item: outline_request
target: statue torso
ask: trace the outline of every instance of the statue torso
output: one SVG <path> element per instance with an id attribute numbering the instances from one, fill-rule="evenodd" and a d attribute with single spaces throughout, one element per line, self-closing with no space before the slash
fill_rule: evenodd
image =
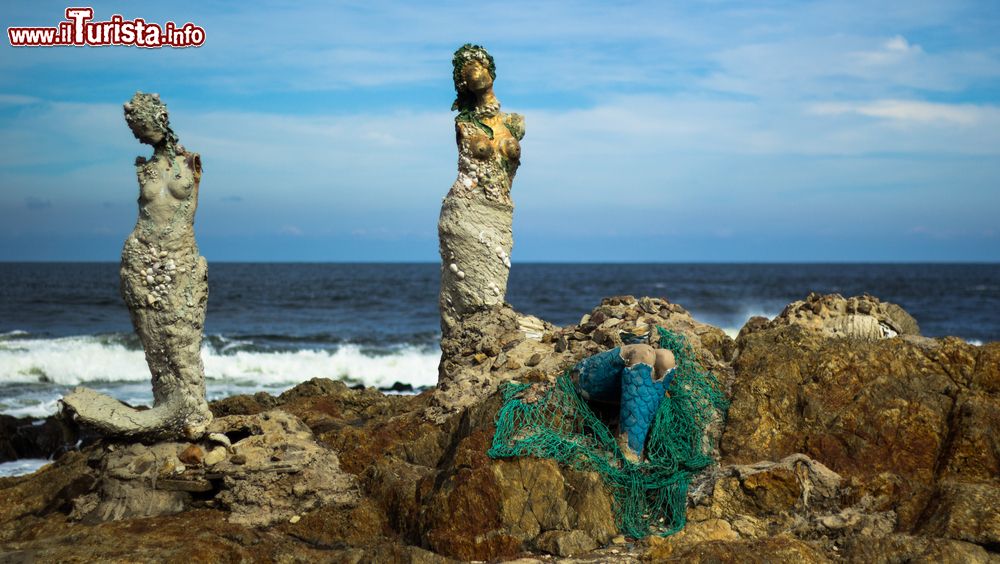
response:
<path id="1" fill-rule="evenodd" d="M 155 155 L 153 159 L 138 163 L 136 169 L 140 188 L 139 201 L 139 216 L 136 227 L 136 234 L 145 242 L 167 243 L 193 234 L 193 225 L 197 204 L 197 196 L 200 177 L 200 157 L 195 153 L 182 153 L 175 156 Z"/>

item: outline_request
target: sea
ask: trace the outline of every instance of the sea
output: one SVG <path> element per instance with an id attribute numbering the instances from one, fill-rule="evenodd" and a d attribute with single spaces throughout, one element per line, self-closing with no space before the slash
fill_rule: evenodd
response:
<path id="1" fill-rule="evenodd" d="M 440 271 L 437 263 L 398 264 L 212 263 L 209 269 L 210 292 L 203 350 L 209 400 L 260 391 L 276 394 L 313 377 L 340 379 L 351 385 L 421 389 L 436 382 L 440 335 L 437 302 Z M 734 337 L 751 316 L 777 316 L 787 304 L 814 292 L 853 295 L 868 293 L 900 305 L 916 318 L 925 337 L 956 336 L 975 344 L 1000 340 L 1000 264 L 528 264 L 515 264 L 510 276 L 507 299 L 515 308 L 561 326 L 576 323 L 606 296 L 624 295 L 664 297 L 687 308 L 696 319 L 718 326 Z M 82 384 L 136 405 L 151 403 L 149 372 L 120 294 L 117 263 L 7 263 L 0 263 L 0 414 L 41 417 L 55 413 L 61 395 Z M 21 463 L 0 464 L 0 475 L 31 471 Z"/>

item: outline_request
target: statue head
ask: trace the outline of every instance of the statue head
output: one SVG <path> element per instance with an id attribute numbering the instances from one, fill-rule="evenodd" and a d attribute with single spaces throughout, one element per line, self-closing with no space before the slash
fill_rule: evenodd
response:
<path id="1" fill-rule="evenodd" d="M 156 146 L 166 143 L 169 145 L 176 144 L 177 138 L 171 129 L 166 105 L 161 101 L 158 94 L 147 94 L 137 91 L 130 101 L 124 104 L 125 120 L 135 136 L 140 142 Z"/>
<path id="2" fill-rule="evenodd" d="M 474 108 L 478 97 L 492 88 L 496 75 L 494 59 L 483 47 L 471 44 L 465 44 L 455 52 L 453 59 L 453 76 L 457 97 L 452 109 L 462 111 L 468 111 Z"/>

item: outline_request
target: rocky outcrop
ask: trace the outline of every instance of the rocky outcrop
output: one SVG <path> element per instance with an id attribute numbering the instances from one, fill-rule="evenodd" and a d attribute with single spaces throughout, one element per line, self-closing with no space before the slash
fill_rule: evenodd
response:
<path id="1" fill-rule="evenodd" d="M 903 335 L 920 335 L 919 327 L 915 319 L 898 305 L 881 301 L 876 297 L 867 295 L 845 298 L 838 294 L 823 295 L 811 292 L 805 299 L 791 303 L 774 320 L 758 317 L 752 319 L 741 332 L 747 333 L 763 329 L 794 325 L 819 332 L 826 336 L 873 340 L 888 338 Z"/>
<path id="2" fill-rule="evenodd" d="M 88 463 L 97 469 L 99 478 L 92 491 L 73 500 L 72 518 L 92 522 L 167 515 L 198 506 L 225 508 L 230 522 L 252 526 L 263 526 L 290 519 L 301 513 L 320 506 L 339 507 L 354 504 L 358 499 L 354 477 L 341 472 L 336 452 L 317 444 L 310 429 L 296 417 L 280 409 L 251 415 L 236 415 L 215 419 L 211 425 L 206 440 L 193 443 L 166 441 L 151 444 L 133 443 L 108 443 L 92 451 Z"/>
<path id="3" fill-rule="evenodd" d="M 490 400 L 472 409 L 463 416 L 456 433 L 458 441 L 436 474 L 435 486 L 425 499 L 425 505 L 419 513 L 423 536 L 432 550 L 462 560 L 480 560 L 514 556 L 540 543 L 548 547 L 565 544 L 555 539 L 561 533 L 571 533 L 579 541 L 582 534 L 594 545 L 605 545 L 616 533 L 611 498 L 598 475 L 562 468 L 552 461 L 528 457 L 508 460 L 492 460 L 486 454 L 494 434 L 493 418 L 501 405 L 500 396 L 493 396 Z"/>
<path id="4" fill-rule="evenodd" d="M 1000 527 L 993 516 L 1000 514 L 1000 420 L 997 415 L 1000 404 L 1000 342 L 977 347 L 955 338 L 929 339 L 910 334 L 884 339 L 839 338 L 809 322 L 792 321 L 794 304 L 777 321 L 741 333 L 734 367 L 735 375 L 729 419 L 722 441 L 723 462 L 745 463 L 803 452 L 844 477 L 845 494 L 862 505 L 861 520 L 877 515 L 891 516 L 892 528 L 874 527 L 865 537 L 884 539 L 897 535 L 884 546 L 911 546 L 900 552 L 924 559 L 947 544 L 906 539 L 931 537 L 995 548 L 1000 540 Z M 842 297 L 812 297 L 805 302 L 822 307 L 847 302 Z M 896 312 L 893 329 L 905 333 L 907 317 Z M 843 548 L 862 551 L 863 544 L 851 540 Z"/>
<path id="5" fill-rule="evenodd" d="M 209 463 L 220 443 L 178 441 L 170 462 L 185 471 L 168 478 L 188 482 L 201 475 L 214 489 L 185 492 L 180 513 L 97 523 L 70 519 L 82 499 L 100 489 L 106 474 L 108 442 L 66 454 L 34 475 L 0 480 L 0 552 L 15 559 L 70 560 L 81 552 L 102 559 L 286 560 L 433 562 L 568 558 L 595 561 L 997 562 L 998 545 L 1000 342 L 977 347 L 952 338 L 932 339 L 908 335 L 873 340 L 838 336 L 797 323 L 767 322 L 733 340 L 664 299 L 608 298 L 571 327 L 544 326 L 537 341 L 518 334 L 519 317 L 510 312 L 510 341 L 490 330 L 451 341 L 450 363 L 495 388 L 507 379 L 546 381 L 583 358 L 657 325 L 684 333 L 700 361 L 732 389 L 728 420 L 721 432 L 720 465 L 694 477 L 690 488 L 687 527 L 675 536 L 640 540 L 621 537 L 614 523 L 614 502 L 597 474 L 575 471 L 548 460 L 525 458 L 495 460 L 487 457 L 502 397 L 484 390 L 464 410 L 442 411 L 432 391 L 415 396 L 387 396 L 373 389 L 353 390 L 338 381 L 311 380 L 277 397 L 261 394 L 231 398 L 211 404 L 219 426 L 232 420 L 232 430 L 219 429 L 235 446 L 265 440 L 263 414 L 287 413 L 272 421 L 293 436 L 246 450 L 247 464 L 234 464 L 234 450 L 225 449 L 226 462 Z M 312 445 L 315 460 L 324 462 L 322 451 L 336 452 L 343 478 L 353 483 L 351 500 L 325 496 L 314 486 L 299 505 L 281 505 L 297 499 L 293 482 L 266 483 L 239 496 L 225 497 L 226 473 L 242 466 L 278 467 L 286 460 L 271 460 L 283 442 Z M 273 516 L 256 522 L 239 518 L 241 512 Z M 280 480 L 311 480 L 305 472 L 291 472 Z"/>
<path id="6" fill-rule="evenodd" d="M 501 383 L 511 380 L 530 381 L 553 380 L 585 357 L 622 345 L 623 333 L 647 340 L 657 340 L 656 325 L 684 334 L 702 365 L 727 384 L 731 376 L 729 361 L 735 353 L 735 342 L 720 329 L 697 321 L 682 307 L 660 298 L 618 296 L 602 300 L 601 304 L 583 316 L 579 324 L 560 328 L 538 319 L 523 316 L 506 306 L 473 314 L 453 332 L 442 337 L 441 379 L 426 415 L 437 422 L 480 402 L 495 392 Z"/>

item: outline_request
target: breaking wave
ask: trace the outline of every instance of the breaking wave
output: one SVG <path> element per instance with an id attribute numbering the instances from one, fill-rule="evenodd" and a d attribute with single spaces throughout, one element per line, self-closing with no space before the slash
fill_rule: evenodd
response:
<path id="1" fill-rule="evenodd" d="M 207 340 L 202 350 L 210 399 L 260 391 L 278 393 L 310 378 L 321 377 L 344 381 L 351 385 L 386 387 L 398 382 L 418 388 L 435 385 L 440 352 L 427 346 L 404 345 L 376 348 L 354 344 L 343 344 L 325 348 L 307 348 L 291 350 L 260 350 L 247 340 L 226 339 L 216 336 Z M 147 403 L 151 402 L 150 377 L 143 353 L 130 336 L 106 335 L 53 338 L 35 338 L 22 332 L 0 335 L 0 413 L 22 416 L 43 416 L 56 412 L 58 397 L 73 386 L 84 385 L 103 391 L 130 403 Z"/>

